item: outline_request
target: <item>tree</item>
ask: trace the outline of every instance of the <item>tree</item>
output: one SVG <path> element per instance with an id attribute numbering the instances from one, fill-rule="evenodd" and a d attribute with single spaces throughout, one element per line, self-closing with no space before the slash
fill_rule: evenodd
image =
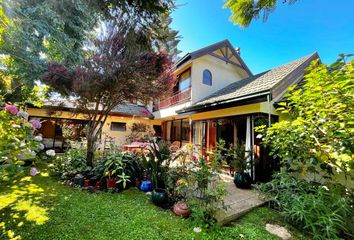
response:
<path id="1" fill-rule="evenodd" d="M 120 21 L 133 28 L 138 27 L 149 41 L 156 39 L 156 35 L 151 35 L 151 28 L 161 29 L 161 23 L 160 14 L 168 14 L 174 6 L 174 0 L 148 0 L 144 1 L 136 0 L 111 0 L 105 1 L 91 0 L 4 0 L 0 2 L 0 31 L 1 37 L 0 46 L 1 62 L 5 67 L 5 75 L 11 78 L 15 92 L 14 97 L 19 100 L 25 100 L 32 91 L 35 81 L 40 79 L 47 68 L 48 63 L 55 61 L 69 67 L 75 66 L 83 61 L 85 52 L 83 50 L 86 39 L 92 36 L 92 31 L 101 21 L 110 20 Z M 25 96 L 19 96 L 21 92 Z"/>
<path id="2" fill-rule="evenodd" d="M 139 30 L 119 28 L 108 28 L 104 38 L 94 40 L 90 48 L 87 53 L 88 56 L 83 63 L 72 70 L 64 65 L 56 63 L 49 65 L 48 71 L 43 78 L 44 82 L 48 84 L 61 93 L 67 96 L 72 96 L 77 98 L 76 113 L 86 114 L 88 120 L 87 133 L 87 157 L 88 165 L 92 166 L 96 144 L 108 115 L 114 107 L 136 99 L 143 102 L 149 101 L 165 92 L 169 89 L 172 78 L 172 74 L 170 70 L 171 62 L 167 54 L 162 52 L 155 52 L 140 40 L 144 38 Z"/>
<path id="3" fill-rule="evenodd" d="M 300 88 L 295 86 L 291 87 L 289 92 L 286 96 L 286 101 L 279 104 L 279 110 L 284 114 L 288 114 L 288 119 L 274 124 L 267 129 L 264 141 L 271 146 L 272 153 L 281 159 L 282 164 L 287 170 L 297 172 L 304 175 L 308 173 L 315 173 L 315 176 L 331 177 L 335 174 L 342 173 L 349 175 L 353 178 L 354 158 L 354 61 L 348 62 L 344 61 L 347 56 L 341 54 L 341 58 L 334 64 L 329 67 L 324 64 L 319 64 L 318 60 L 312 63 L 308 70 L 310 72 L 305 76 L 304 85 Z"/>
<path id="4" fill-rule="evenodd" d="M 98 16 L 92 7 L 82 0 L 75 1 L 67 0 L 62 1 L 52 0 L 3 0 L 1 3 L 1 32 L 0 52 L 2 55 L 1 63 L 5 67 L 4 72 L 7 77 L 11 78 L 13 94 L 17 101 L 26 100 L 31 93 L 35 83 L 46 70 L 48 62 L 53 61 L 61 62 L 67 65 L 75 65 L 82 60 L 82 47 L 88 32 L 92 30 L 96 24 Z"/>
<path id="5" fill-rule="evenodd" d="M 263 21 L 266 21 L 270 13 L 275 10 L 278 0 L 227 0 L 223 7 L 230 8 L 231 12 L 231 18 L 230 16 L 231 21 L 243 27 L 248 27 L 253 19 L 258 19 L 261 14 Z M 283 5 L 284 3 L 292 4 L 298 0 L 282 0 Z"/>

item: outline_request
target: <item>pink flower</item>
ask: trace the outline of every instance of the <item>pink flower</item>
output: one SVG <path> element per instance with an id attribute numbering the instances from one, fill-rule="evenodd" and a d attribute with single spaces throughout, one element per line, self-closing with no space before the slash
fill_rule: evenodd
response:
<path id="1" fill-rule="evenodd" d="M 4 109 L 6 110 L 4 111 L 7 111 L 14 115 L 16 115 L 18 111 L 17 107 L 13 105 L 6 105 Z"/>
<path id="2" fill-rule="evenodd" d="M 41 125 L 40 121 L 36 120 L 30 120 L 29 122 L 32 124 L 33 128 L 37 129 L 41 128 L 42 125 Z"/>
<path id="3" fill-rule="evenodd" d="M 30 170 L 30 175 L 33 176 L 37 175 L 38 171 L 35 167 L 32 167 Z"/>
<path id="4" fill-rule="evenodd" d="M 181 184 L 181 180 L 177 180 L 176 183 L 177 187 L 178 186 Z"/>
<path id="5" fill-rule="evenodd" d="M 197 159 L 198 158 L 194 155 L 193 154 L 192 158 L 195 162 Z"/>

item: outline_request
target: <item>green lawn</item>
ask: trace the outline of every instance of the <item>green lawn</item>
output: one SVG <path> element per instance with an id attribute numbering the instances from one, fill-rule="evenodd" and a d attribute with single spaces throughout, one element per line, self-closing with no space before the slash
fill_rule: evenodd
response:
<path id="1" fill-rule="evenodd" d="M 190 221 L 177 217 L 170 212 L 156 207 L 149 201 L 149 197 L 136 189 L 132 189 L 119 193 L 89 193 L 60 184 L 44 170 L 37 177 L 24 176 L 5 186 L 0 186 L 0 239 L 11 239 L 11 238 L 52 240 L 57 239 L 83 239 L 87 240 L 92 239 L 130 239 L 229 239 L 279 239 L 265 231 L 264 227 L 267 222 L 284 224 L 282 220 L 277 213 L 265 207 L 256 209 L 228 227 L 222 227 L 210 232 L 193 233 L 194 224 Z M 300 233 L 288 226 L 297 239 L 305 239 Z"/>

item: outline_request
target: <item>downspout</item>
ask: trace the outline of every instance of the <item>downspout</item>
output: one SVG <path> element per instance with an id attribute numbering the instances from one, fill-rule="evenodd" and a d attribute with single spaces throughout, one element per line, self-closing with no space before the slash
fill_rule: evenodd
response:
<path id="1" fill-rule="evenodd" d="M 270 98 L 270 94 L 267 95 L 268 109 L 268 127 L 270 127 L 271 123 L 271 106 L 272 108 Z"/>

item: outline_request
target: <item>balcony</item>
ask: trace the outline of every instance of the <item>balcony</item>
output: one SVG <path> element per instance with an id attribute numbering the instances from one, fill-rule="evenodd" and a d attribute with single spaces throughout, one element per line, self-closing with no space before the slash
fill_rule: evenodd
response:
<path id="1" fill-rule="evenodd" d="M 191 88 L 188 88 L 172 96 L 160 101 L 154 105 L 154 111 L 157 111 L 161 109 L 167 108 L 171 106 L 179 104 L 185 102 L 189 100 L 191 96 Z"/>

